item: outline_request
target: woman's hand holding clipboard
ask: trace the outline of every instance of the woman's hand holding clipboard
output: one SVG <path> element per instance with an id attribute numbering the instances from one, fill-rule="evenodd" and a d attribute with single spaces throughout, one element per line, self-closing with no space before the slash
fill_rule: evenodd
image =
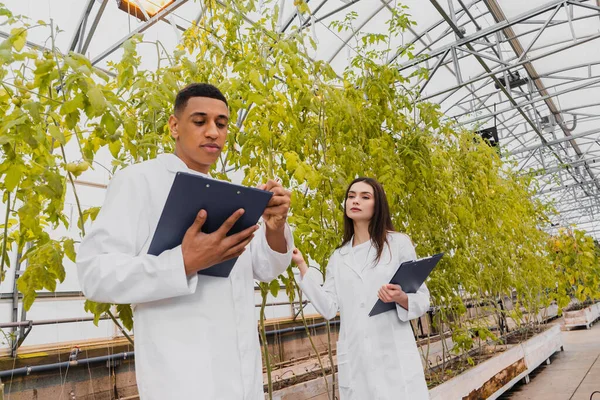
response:
<path id="1" fill-rule="evenodd" d="M 408 261 L 401 264 L 390 281 L 388 285 L 396 285 L 400 286 L 402 292 L 406 294 L 411 293 L 416 293 L 420 286 L 422 285 L 445 253 L 440 253 L 433 256 L 412 261 Z M 397 301 L 384 302 L 380 297 L 375 304 L 369 314 L 369 316 L 374 316 L 381 313 L 395 309 Z"/>

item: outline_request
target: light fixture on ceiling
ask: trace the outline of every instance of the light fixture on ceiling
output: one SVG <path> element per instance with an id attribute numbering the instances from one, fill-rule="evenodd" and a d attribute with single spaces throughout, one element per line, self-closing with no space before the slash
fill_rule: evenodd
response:
<path id="1" fill-rule="evenodd" d="M 526 77 L 521 77 L 518 71 L 513 72 L 515 73 L 509 72 L 508 75 L 508 82 L 511 89 L 527 84 L 530 80 Z M 505 87 L 507 86 L 504 76 L 497 77 L 500 84 Z M 495 83 L 495 88 L 500 90 L 500 85 L 497 83 Z"/>
<path id="2" fill-rule="evenodd" d="M 496 126 L 488 128 L 487 128 L 476 131 L 475 133 L 481 136 L 483 140 L 487 143 L 492 147 L 497 148 L 499 147 L 499 141 L 498 130 Z"/>
<path id="3" fill-rule="evenodd" d="M 557 124 L 555 116 L 552 114 L 550 114 L 546 116 L 542 116 L 540 119 L 540 125 L 543 132 L 549 133 L 553 133 Z"/>
<path id="4" fill-rule="evenodd" d="M 118 0 L 118 8 L 143 21 L 147 20 L 145 13 L 151 18 L 159 12 L 174 2 L 175 0 Z"/>

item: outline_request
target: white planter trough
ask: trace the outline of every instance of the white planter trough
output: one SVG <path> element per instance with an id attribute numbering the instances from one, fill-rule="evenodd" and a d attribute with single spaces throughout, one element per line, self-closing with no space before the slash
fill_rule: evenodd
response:
<path id="1" fill-rule="evenodd" d="M 529 382 L 529 374 L 544 362 L 550 364 L 550 356 L 563 348 L 560 325 L 555 325 L 541 333 L 518 345 L 514 345 L 504 352 L 478 365 L 440 385 L 430 390 L 430 400 L 449 400 L 496 399 L 522 379 Z M 291 386 L 274 392 L 273 400 L 299 400 L 306 399 L 325 400 L 327 395 L 322 377 Z M 331 385 L 331 374 L 328 378 L 329 385 Z"/>
<path id="2" fill-rule="evenodd" d="M 557 304 L 551 304 L 551 305 L 547 307 L 541 311 L 541 322 L 548 321 L 558 316 L 558 309 L 559 309 Z"/>
<path id="3" fill-rule="evenodd" d="M 589 330 L 593 324 L 600 316 L 600 301 L 583 309 L 574 311 L 564 311 L 565 328 L 569 330 L 574 327 L 584 326 Z"/>
<path id="4" fill-rule="evenodd" d="M 513 346 L 504 352 L 482 363 L 430 390 L 430 400 L 447 400 L 496 399 L 522 379 L 529 383 L 529 374 L 544 362 L 550 364 L 550 356 L 563 348 L 560 325 L 555 325 L 541 333 L 522 343 Z"/>
<path id="5" fill-rule="evenodd" d="M 288 387 L 274 392 L 273 395 L 273 400 L 302 400 L 306 399 L 317 400 L 328 400 L 329 398 L 323 378 L 319 376 L 319 378 Z M 331 374 L 327 376 L 328 387 L 331 388 L 332 384 Z M 339 398 L 339 393 L 336 385 L 336 398 Z M 265 395 L 265 400 L 268 400 L 268 395 Z M 336 375 L 336 383 L 337 381 L 337 373 Z"/>

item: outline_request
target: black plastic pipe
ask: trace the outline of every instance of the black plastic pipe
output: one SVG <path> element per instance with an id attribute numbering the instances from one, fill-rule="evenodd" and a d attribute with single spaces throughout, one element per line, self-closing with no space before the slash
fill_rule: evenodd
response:
<path id="1" fill-rule="evenodd" d="M 38 372 L 42 372 L 73 367 L 82 366 L 116 360 L 125 360 L 134 358 L 134 352 L 124 352 L 105 356 L 93 357 L 79 360 L 75 360 L 56 363 L 17 368 L 12 370 L 0 371 L 0 378 L 8 378 L 16 376 L 27 375 Z"/>

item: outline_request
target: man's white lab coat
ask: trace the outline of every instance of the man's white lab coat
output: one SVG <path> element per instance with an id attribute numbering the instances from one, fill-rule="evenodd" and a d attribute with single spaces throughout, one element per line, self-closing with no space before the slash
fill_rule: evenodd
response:
<path id="1" fill-rule="evenodd" d="M 158 256 L 147 255 L 147 251 L 176 173 L 180 171 L 199 174 L 191 170 L 174 154 L 164 154 L 155 159 L 131 166 L 117 173 L 111 181 L 103 206 L 91 229 L 80 245 L 77 258 L 79 281 L 86 297 L 97 302 L 134 304 L 134 326 L 137 381 L 141 400 L 248 399 L 264 399 L 261 357 L 255 312 L 254 279 L 267 282 L 277 277 L 290 263 L 293 240 L 288 226 L 285 233 L 289 252 L 283 254 L 273 251 L 268 245 L 263 227 L 259 230 L 246 250 L 239 258 L 228 279 L 201 275 L 185 276 L 181 245 Z"/>
<path id="2" fill-rule="evenodd" d="M 415 294 L 408 294 L 408 311 L 396 304 L 396 311 L 390 311 L 371 317 L 368 314 L 378 299 L 377 293 L 382 285 L 388 283 L 402 262 L 417 259 L 410 237 L 400 233 L 389 233 L 388 237 L 389 245 L 384 247 L 380 261 L 375 266 L 376 256 L 375 251 L 370 252 L 371 256 L 367 265 L 358 265 L 352 256 L 351 241 L 333 253 L 327 266 L 325 284 L 321 287 L 311 275 L 314 271 L 308 272 L 298 284 L 320 314 L 327 319 L 335 317 L 339 309 L 341 324 L 339 340 L 337 344 L 337 357 L 340 395 L 341 400 L 424 400 L 429 398 L 420 356 L 409 321 L 424 314 L 429 308 L 429 292 L 424 283 Z"/>

